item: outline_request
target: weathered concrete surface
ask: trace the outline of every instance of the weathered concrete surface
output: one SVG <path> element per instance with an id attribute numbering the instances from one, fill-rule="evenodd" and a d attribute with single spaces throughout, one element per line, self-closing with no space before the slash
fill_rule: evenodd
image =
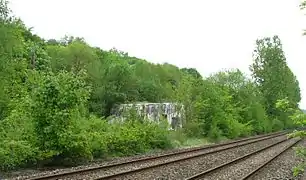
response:
<path id="1" fill-rule="evenodd" d="M 120 119 L 123 120 L 125 119 L 125 114 L 127 113 L 134 108 L 139 116 L 145 119 L 147 119 L 155 122 L 159 122 L 163 116 L 165 118 L 170 126 L 170 129 L 176 129 L 182 127 L 182 119 L 184 116 L 184 107 L 182 104 L 174 103 L 136 103 L 134 104 L 121 104 L 112 109 L 112 113 L 115 117 Z"/>

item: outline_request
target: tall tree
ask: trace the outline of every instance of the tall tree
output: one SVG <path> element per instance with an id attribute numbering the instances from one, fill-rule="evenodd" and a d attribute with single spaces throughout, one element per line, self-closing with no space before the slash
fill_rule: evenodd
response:
<path id="1" fill-rule="evenodd" d="M 255 84 L 249 79 L 238 69 L 231 70 L 218 72 L 209 78 L 217 85 L 226 91 L 232 96 L 231 100 L 231 104 L 233 104 L 234 108 L 231 113 L 235 115 L 235 119 L 242 123 L 249 123 L 253 125 L 254 131 L 259 133 L 264 132 L 270 131 L 269 126 L 269 119 L 267 119 L 262 103 L 262 99 L 261 94 Z"/>
<path id="2" fill-rule="evenodd" d="M 278 99 L 288 98 L 290 105 L 294 108 L 298 107 L 298 103 L 301 99 L 299 85 L 298 81 L 288 66 L 286 60 L 282 47 L 281 41 L 278 36 L 275 36 L 271 38 L 265 38 L 257 40 L 256 43 L 257 46 L 254 52 L 254 59 L 253 63 L 250 67 L 251 72 L 253 77 L 259 88 L 264 98 L 266 111 L 269 116 L 275 118 L 280 118 L 280 113 L 275 106 Z"/>
<path id="3" fill-rule="evenodd" d="M 7 115 L 9 102 L 13 95 L 12 93 L 17 92 L 13 90 L 18 89 L 19 85 L 23 83 L 24 77 L 25 61 L 22 56 L 25 54 L 24 48 L 25 42 L 24 44 L 23 31 L 23 27 L 20 21 L 10 16 L 10 11 L 7 5 L 7 1 L 0 0 L 0 119 L 2 119 Z"/>

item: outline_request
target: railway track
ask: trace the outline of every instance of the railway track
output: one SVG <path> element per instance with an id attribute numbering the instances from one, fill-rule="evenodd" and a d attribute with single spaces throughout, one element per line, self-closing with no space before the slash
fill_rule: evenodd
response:
<path id="1" fill-rule="evenodd" d="M 220 179 L 218 180 L 225 179 L 246 180 L 250 178 L 261 169 L 276 158 L 298 143 L 302 139 L 298 138 L 293 139 L 287 139 L 277 142 L 266 147 L 260 149 L 254 152 L 252 152 L 228 162 L 222 164 L 216 167 L 207 170 L 190 177 L 186 178 L 186 180 L 193 180 L 204 179 L 202 180 Z"/>
<path id="2" fill-rule="evenodd" d="M 258 136 L 239 140 L 226 143 L 217 144 L 208 146 L 184 150 L 179 152 L 171 153 L 155 156 L 142 158 L 124 162 L 116 163 L 108 165 L 100 166 L 84 169 L 49 175 L 39 177 L 27 178 L 31 180 L 71 179 L 110 179 L 121 179 L 132 174 L 168 165 L 201 157 L 214 154 L 219 153 L 225 152 L 234 148 L 240 148 L 245 146 L 252 145 L 265 141 L 272 141 L 276 138 L 282 138 L 288 131 L 280 132 L 267 135 Z M 281 143 L 278 140 L 277 143 Z M 285 140 L 281 140 L 282 142 Z"/>

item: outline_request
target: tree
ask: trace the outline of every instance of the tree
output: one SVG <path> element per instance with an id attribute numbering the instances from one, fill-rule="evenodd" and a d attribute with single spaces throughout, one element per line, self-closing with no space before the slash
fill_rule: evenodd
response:
<path id="1" fill-rule="evenodd" d="M 270 132 L 271 130 L 269 127 L 271 126 L 270 121 L 267 117 L 265 111 L 264 111 L 262 94 L 261 93 L 256 86 L 256 85 L 252 80 L 247 78 L 239 69 L 235 69 L 226 71 L 219 72 L 210 77 L 210 79 L 227 92 L 232 96 L 231 100 L 231 104 L 233 104 L 235 112 L 233 112 L 235 115 L 235 119 L 240 123 L 245 123 L 243 124 L 249 123 L 253 125 L 254 131 L 258 133 L 265 132 Z"/>
<path id="2" fill-rule="evenodd" d="M 279 129 L 288 126 L 284 120 L 288 117 L 281 117 L 281 113 L 275 106 L 277 100 L 281 99 L 288 98 L 290 105 L 293 109 L 298 107 L 298 103 L 301 99 L 300 94 L 299 84 L 296 78 L 288 66 L 286 60 L 282 47 L 281 41 L 277 35 L 272 38 L 266 38 L 260 39 L 256 41 L 257 46 L 254 52 L 254 62 L 250 67 L 252 75 L 262 94 L 264 98 L 264 103 L 267 114 L 272 118 L 278 119 L 280 124 Z"/>
<path id="3" fill-rule="evenodd" d="M 18 20 L 9 15 L 10 11 L 7 5 L 7 1 L 1 0 L 0 3 L 0 78 L 0 120 L 5 118 L 8 114 L 8 105 L 11 99 L 14 94 L 18 94 L 20 84 L 24 83 L 25 77 L 25 72 L 27 60 L 22 56 L 26 53 L 23 34 L 24 28 L 23 24 Z"/>
<path id="4" fill-rule="evenodd" d="M 201 80 L 203 78 L 199 72 L 194 68 L 182 68 L 181 71 L 191 75 L 196 78 L 200 78 Z"/>
<path id="5" fill-rule="evenodd" d="M 305 110 L 301 109 L 302 110 L 296 110 L 294 114 L 291 117 L 294 123 L 300 126 L 305 127 L 306 123 L 306 115 Z M 306 165 L 306 163 L 304 162 L 302 163 L 301 163 L 297 166 L 293 168 L 293 172 L 294 176 L 296 176 L 301 173 L 305 171 Z M 297 155 L 301 157 L 305 160 L 306 158 L 306 147 L 304 146 L 300 146 L 295 148 L 296 152 Z M 304 130 L 298 130 L 300 131 L 296 131 L 290 135 L 294 137 L 298 137 L 305 138 L 306 136 L 306 131 Z M 301 2 L 300 6 L 301 10 L 302 10 L 306 9 L 306 2 L 305 0 Z M 305 29 L 303 35 L 306 35 L 306 31 Z M 291 110 L 290 108 L 289 110 Z"/>
<path id="6" fill-rule="evenodd" d="M 85 159 L 90 160 L 92 156 L 101 158 L 114 155 L 129 155 L 135 153 L 145 152 L 153 149 L 170 147 L 172 142 L 180 139 L 208 137 L 212 139 L 217 139 L 223 136 L 227 138 L 235 138 L 252 134 L 268 132 L 286 127 L 295 126 L 291 123 L 297 119 L 292 117 L 295 113 L 300 97 L 299 83 L 287 65 L 280 40 L 277 36 L 258 40 L 252 67 L 253 79 L 249 78 L 237 69 L 221 71 L 213 74 L 208 77 L 204 77 L 194 68 L 181 68 L 167 63 L 159 64 L 151 63 L 146 60 L 131 56 L 126 52 L 114 48 L 106 50 L 91 46 L 81 37 L 66 36 L 59 40 L 53 39 L 45 40 L 37 35 L 33 34 L 32 29 L 25 26 L 21 19 L 14 18 L 7 6 L 7 1 L 0 0 L 0 135 L 0 168 L 13 168 L 43 160 L 49 160 L 54 164 L 58 159 L 79 161 Z M 124 122 L 109 122 L 111 111 L 117 104 L 147 102 L 155 103 L 170 102 L 177 102 L 184 105 L 184 119 L 183 129 L 172 133 L 184 138 L 171 137 L 163 123 L 158 124 L 141 119 L 135 114 L 130 114 Z"/>
<path id="7" fill-rule="evenodd" d="M 86 108 L 89 96 L 90 89 L 84 80 L 86 76 L 85 72 L 81 71 L 77 74 L 62 71 L 57 74 L 49 73 L 34 72 L 33 84 L 35 84 L 35 87 L 32 92 L 33 99 L 32 108 L 32 114 L 36 135 L 38 139 L 38 145 L 42 151 L 49 152 L 53 155 L 67 153 L 73 156 L 78 155 L 73 153 L 85 153 L 89 154 L 88 145 L 83 137 L 79 136 L 80 131 L 77 125 L 79 120 L 86 115 Z M 76 141 L 81 140 L 81 143 Z M 76 142 L 74 143 L 68 143 L 70 142 Z"/>

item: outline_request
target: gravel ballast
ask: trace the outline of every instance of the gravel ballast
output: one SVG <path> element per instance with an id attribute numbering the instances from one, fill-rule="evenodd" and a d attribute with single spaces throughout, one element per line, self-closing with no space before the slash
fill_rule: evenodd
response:
<path id="1" fill-rule="evenodd" d="M 230 145 L 226 145 L 221 147 L 216 147 L 211 149 L 207 149 L 186 154 L 164 158 L 163 158 L 159 160 L 153 160 L 148 162 L 138 163 L 133 163 L 129 165 L 122 165 L 121 168 L 115 167 L 117 168 L 110 168 L 102 170 L 100 170 L 95 173 L 88 173 L 90 174 L 83 173 L 83 175 L 78 175 L 74 177 L 69 178 L 72 179 L 85 179 L 99 176 L 103 176 L 123 171 L 140 168 L 143 167 L 160 163 L 171 160 L 179 159 L 183 157 L 190 156 L 194 156 L 192 155 L 199 154 L 209 152 L 215 150 L 233 146 L 233 144 Z M 103 165 L 112 164 L 117 162 L 128 161 L 134 159 L 139 159 L 145 156 L 137 156 L 139 157 L 129 158 L 121 158 L 121 160 L 116 160 L 109 162 L 102 163 L 98 163 L 94 165 L 89 166 L 92 167 Z M 59 172 L 63 172 L 64 170 L 60 169 L 62 170 L 59 170 L 51 171 L 34 175 L 31 176 L 32 177 L 50 174 L 55 174 Z M 22 179 L 26 179 L 30 176 L 18 176 Z M 171 152 L 185 151 L 187 149 L 175 150 Z M 79 169 L 83 169 L 79 167 L 75 168 L 71 168 L 70 171 L 72 170 Z M 244 144 L 246 142 L 241 142 L 239 143 L 235 143 L 234 145 L 240 144 Z M 155 155 L 156 156 L 157 154 L 153 154 L 151 155 L 147 155 L 146 157 L 154 156 Z M 81 166 L 85 169 L 87 167 Z M 257 141 L 255 140 L 249 140 L 252 141 Z M 272 141 L 270 140 L 264 140 L 267 141 Z M 159 153 L 159 154 L 163 154 L 164 153 Z M 282 138 L 284 137 L 283 135 Z"/>
<path id="2" fill-rule="evenodd" d="M 292 168 L 296 166 L 300 163 L 302 162 L 302 158 L 296 156 L 294 149 L 291 148 L 276 158 L 271 162 L 269 163 L 259 171 L 248 179 L 251 180 L 276 180 L 274 179 L 283 180 L 287 179 L 294 180 L 299 180 L 306 179 L 306 176 L 302 177 L 303 176 L 293 177 L 293 173 Z M 302 145 L 302 146 L 306 147 L 306 140 L 304 139 L 294 147 L 298 146 Z"/>
<path id="3" fill-rule="evenodd" d="M 251 172 L 255 169 L 263 164 L 273 157 L 275 155 L 289 146 L 293 144 L 296 140 L 297 139 L 291 139 L 272 147 L 265 150 L 261 152 L 251 156 L 246 159 L 239 161 L 236 163 L 229 166 L 224 167 L 219 170 L 215 171 L 214 172 L 207 175 L 200 179 L 207 180 L 234 180 L 239 179 Z"/>
<path id="4" fill-rule="evenodd" d="M 130 156 L 122 157 L 117 157 L 100 160 L 96 160 L 87 164 L 71 167 L 63 168 L 65 167 L 57 167 L 59 168 L 53 167 L 48 168 L 30 169 L 21 169 L 17 171 L 13 171 L 9 173 L 6 173 L 4 177 L 8 180 L 20 180 L 27 179 L 31 177 L 37 177 L 54 174 L 68 172 L 76 170 L 86 169 L 88 168 L 107 165 L 111 164 L 115 164 L 121 162 L 128 162 L 128 161 L 140 159 L 146 157 L 151 157 L 160 155 L 173 153 L 185 151 L 191 149 L 195 149 L 200 147 L 198 146 L 196 147 L 184 147 L 175 149 L 165 150 L 159 150 L 148 152 L 144 154 Z M 208 144 L 203 146 L 202 147 L 213 145 L 212 144 Z"/>
<path id="5" fill-rule="evenodd" d="M 102 177 L 120 172 L 124 172 L 126 171 L 133 170 L 158 164 L 167 162 L 180 159 L 186 157 L 190 157 L 201 154 L 211 152 L 218 150 L 227 148 L 232 147 L 235 145 L 241 145 L 246 143 L 247 142 L 243 142 L 235 144 L 234 144 L 209 149 L 205 149 L 200 151 L 193 152 L 185 154 L 178 155 L 169 157 L 164 157 L 164 158 L 147 161 L 141 162 L 137 162 L 125 165 L 122 165 L 118 167 L 108 168 L 102 170 L 98 170 L 93 174 L 92 172 L 81 175 L 83 176 L 77 175 L 79 176 L 72 177 L 69 179 L 79 179 L 91 177 Z M 264 140 L 267 141 L 271 141 L 270 139 L 268 140 Z M 257 140 L 251 140 L 252 142 Z M 285 138 L 283 137 L 278 137 L 281 138 Z"/>
<path id="6" fill-rule="evenodd" d="M 272 139 L 261 141 L 256 143 L 243 146 L 207 155 L 192 159 L 182 161 L 162 166 L 153 169 L 149 169 L 122 177 L 120 179 L 162 179 L 184 179 L 188 177 L 224 163 L 232 160 L 239 157 L 262 148 L 279 141 L 283 140 L 287 138 L 286 136 L 277 137 Z M 93 176 L 98 177 L 104 176 L 103 173 L 98 173 Z"/>

